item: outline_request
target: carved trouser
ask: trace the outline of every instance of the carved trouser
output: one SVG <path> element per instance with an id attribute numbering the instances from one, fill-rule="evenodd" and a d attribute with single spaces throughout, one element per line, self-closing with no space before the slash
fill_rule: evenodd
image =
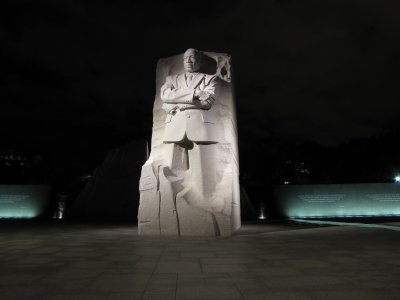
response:
<path id="1" fill-rule="evenodd" d="M 172 183 L 172 189 L 175 194 L 175 204 L 178 220 L 178 229 L 180 235 L 192 234 L 207 235 L 220 235 L 220 225 L 217 219 L 221 220 L 221 213 L 225 207 L 225 200 L 222 194 L 218 195 L 217 190 L 218 184 L 221 184 L 225 169 L 220 167 L 224 157 L 220 152 L 219 144 L 198 144 L 185 139 L 184 142 L 177 144 L 173 143 L 165 144 L 165 165 L 170 169 L 171 178 L 164 172 L 168 181 Z M 179 177 L 182 180 L 179 185 L 174 184 Z"/>
<path id="2" fill-rule="evenodd" d="M 211 144 L 197 144 L 186 139 L 181 143 L 168 143 L 164 144 L 165 153 L 164 164 L 170 168 L 173 173 L 183 178 L 185 188 L 190 188 L 191 193 L 197 193 L 197 198 L 192 195 L 192 199 L 187 199 L 191 205 L 202 207 L 205 209 L 211 205 L 208 203 L 204 202 L 206 198 L 210 198 L 214 193 L 216 188 L 216 184 L 221 180 L 218 177 L 218 170 L 216 170 L 217 148 L 215 143 Z"/>
<path id="3" fill-rule="evenodd" d="M 141 201 L 139 211 L 139 233 L 147 234 L 178 235 L 230 235 L 231 200 L 230 196 L 232 184 L 232 169 L 230 163 L 230 149 L 224 144 L 197 144 L 186 140 L 185 143 L 176 144 L 172 143 L 163 145 L 163 161 L 158 161 L 143 167 L 142 171 L 141 192 Z M 146 177 L 150 183 L 146 188 Z M 154 210 L 149 212 L 151 206 Z"/>

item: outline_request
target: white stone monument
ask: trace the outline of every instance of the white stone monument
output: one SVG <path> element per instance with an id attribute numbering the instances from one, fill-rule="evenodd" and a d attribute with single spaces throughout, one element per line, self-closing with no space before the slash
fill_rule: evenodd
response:
<path id="1" fill-rule="evenodd" d="M 240 228 L 240 197 L 236 118 L 233 93 L 231 82 L 231 65 L 230 56 L 226 54 L 199 51 L 194 49 L 188 49 L 184 54 L 158 60 L 156 79 L 156 94 L 153 112 L 152 148 L 149 158 L 142 168 L 140 183 L 140 202 L 138 216 L 139 235 L 214 236 L 229 236 Z"/>

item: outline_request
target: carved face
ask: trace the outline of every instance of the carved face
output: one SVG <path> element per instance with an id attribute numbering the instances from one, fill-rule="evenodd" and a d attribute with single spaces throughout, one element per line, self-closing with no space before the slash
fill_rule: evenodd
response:
<path id="1" fill-rule="evenodd" d="M 197 53 L 195 49 L 188 49 L 184 54 L 184 68 L 186 72 L 196 72 L 199 70 L 200 66 L 200 57 L 198 53 Z"/>

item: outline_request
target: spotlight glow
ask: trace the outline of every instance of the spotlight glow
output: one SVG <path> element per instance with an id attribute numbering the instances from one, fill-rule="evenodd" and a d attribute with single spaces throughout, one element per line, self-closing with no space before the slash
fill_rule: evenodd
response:
<path id="1" fill-rule="evenodd" d="M 265 208 L 264 206 L 260 206 L 258 219 L 263 220 L 265 220 L 266 219 Z"/>

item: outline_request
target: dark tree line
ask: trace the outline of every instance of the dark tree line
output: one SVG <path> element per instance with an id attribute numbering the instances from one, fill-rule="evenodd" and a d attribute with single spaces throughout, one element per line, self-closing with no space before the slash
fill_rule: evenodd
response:
<path id="1" fill-rule="evenodd" d="M 277 185 L 291 184 L 323 184 L 393 182 L 396 174 L 400 174 L 400 131 L 368 138 L 359 138 L 334 146 L 323 146 L 311 141 L 291 141 L 276 137 L 267 137 L 257 143 L 253 141 L 246 144 L 246 138 L 242 140 L 243 147 L 239 146 L 240 151 L 241 175 L 241 184 L 246 190 L 251 200 L 256 207 L 267 203 L 267 206 L 273 202 L 273 187 Z M 245 145 L 252 145 L 251 147 Z"/>

